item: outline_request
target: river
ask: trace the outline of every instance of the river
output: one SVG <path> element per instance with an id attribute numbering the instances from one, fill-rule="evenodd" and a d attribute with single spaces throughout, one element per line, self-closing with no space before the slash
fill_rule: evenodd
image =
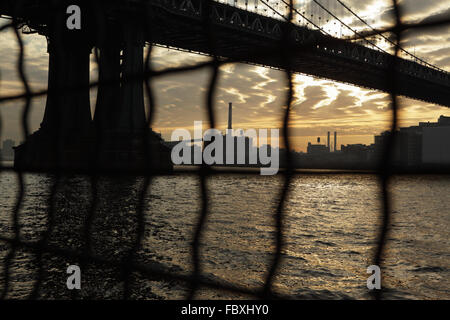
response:
<path id="1" fill-rule="evenodd" d="M 366 285 L 366 269 L 372 262 L 381 209 L 380 190 L 376 175 L 337 175 L 309 174 L 297 176 L 293 179 L 285 213 L 285 246 L 280 267 L 274 283 L 275 292 L 300 299 L 370 299 Z M 394 176 L 389 189 L 393 200 L 392 223 L 383 264 L 381 268 L 385 299 L 450 299 L 450 176 Z M 208 180 L 210 206 L 201 246 L 201 266 L 205 278 L 248 288 L 262 287 L 274 248 L 275 225 L 274 216 L 282 180 L 279 176 L 218 175 Z M 191 243 L 201 206 L 199 179 L 195 175 L 154 177 L 145 199 L 143 242 L 134 262 L 160 270 L 183 275 L 192 272 Z M 99 178 L 97 207 L 90 228 L 92 253 L 119 263 L 129 249 L 137 231 L 136 207 L 143 178 Z M 61 179 L 55 199 L 55 212 L 49 244 L 67 249 L 80 250 L 84 247 L 83 226 L 91 204 L 91 186 L 89 178 L 74 176 Z M 48 206 L 52 177 L 28 173 L 25 177 L 25 194 L 18 217 L 23 241 L 38 241 L 48 225 Z M 119 268 L 88 263 L 81 265 L 82 290 L 76 293 L 77 298 L 121 298 L 123 285 Z M 72 258 L 43 254 L 43 282 L 39 296 L 44 299 L 62 299 L 74 296 L 66 287 L 66 269 L 69 264 L 81 264 Z M 187 286 L 180 281 L 149 278 L 137 272 L 131 274 L 132 299 L 181 299 L 186 296 Z M 37 262 L 35 253 L 20 248 L 11 263 L 11 284 L 8 297 L 21 299 L 28 297 L 37 274 Z M 18 189 L 17 178 L 13 172 L 1 172 L 0 177 L 0 234 L 12 237 L 12 214 Z M 249 298 L 245 295 L 204 288 L 200 288 L 196 298 L 212 299 Z M 3 273 L 8 245 L 0 241 L 1 272 L 0 283 L 4 283 Z"/>

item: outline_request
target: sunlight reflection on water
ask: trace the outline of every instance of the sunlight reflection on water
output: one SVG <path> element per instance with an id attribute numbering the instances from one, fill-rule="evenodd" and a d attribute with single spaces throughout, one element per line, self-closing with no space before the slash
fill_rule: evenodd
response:
<path id="1" fill-rule="evenodd" d="M 308 175 L 296 177 L 293 181 L 290 196 L 286 206 L 285 229 L 285 246 L 282 263 L 274 285 L 279 292 L 302 298 L 336 299 L 345 298 L 368 298 L 366 284 L 366 268 L 371 262 L 380 212 L 379 189 L 376 177 L 367 175 Z M 386 298 L 450 298 L 449 278 L 450 266 L 449 236 L 450 178 L 435 176 L 402 176 L 394 178 L 391 187 L 393 198 L 393 219 L 382 276 L 384 286 L 389 289 Z M 237 176 L 218 176 L 208 182 L 211 193 L 211 206 L 201 250 L 203 272 L 206 277 L 250 287 L 262 286 L 274 247 L 274 212 L 281 182 L 281 177 Z M 191 244 L 196 218 L 200 210 L 199 182 L 195 176 L 171 176 L 155 178 L 147 195 L 144 242 L 139 254 L 138 262 L 150 263 L 170 271 L 185 273 L 191 272 Z M 130 245 L 136 230 L 135 208 L 141 179 L 102 179 L 100 183 L 101 194 L 94 223 L 91 228 L 94 252 L 112 259 L 119 259 Z M 83 248 L 82 225 L 90 204 L 90 181 L 81 177 L 73 177 L 66 181 L 57 198 L 56 226 L 51 239 L 59 245 L 75 249 Z M 47 223 L 46 208 L 50 178 L 37 175 L 26 175 L 27 192 L 21 214 L 22 237 L 27 240 L 38 240 Z M 147 280 L 135 274 L 135 297 L 183 298 L 187 287 L 177 282 Z M 114 269 L 99 271 L 96 266 L 91 266 L 90 278 L 93 285 L 81 294 L 85 297 L 115 297 L 120 291 L 120 281 Z M 32 254 L 21 251 L 13 262 L 14 284 L 11 296 L 21 298 L 29 291 L 35 268 Z M 0 224 L 2 234 L 11 234 L 11 215 L 17 188 L 14 175 L 4 172 L 1 176 Z M 54 259 L 49 256 L 45 265 L 49 270 L 43 289 L 43 297 L 66 297 L 64 259 Z M 241 297 L 232 294 L 202 289 L 199 298 L 218 298 Z M 0 250 L 4 258 L 6 246 L 0 243 Z"/>

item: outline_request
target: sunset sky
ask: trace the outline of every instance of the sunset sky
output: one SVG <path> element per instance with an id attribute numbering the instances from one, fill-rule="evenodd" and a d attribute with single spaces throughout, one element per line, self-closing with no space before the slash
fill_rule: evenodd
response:
<path id="1" fill-rule="evenodd" d="M 298 74 L 295 77 L 295 98 L 291 120 L 293 147 L 299 151 L 305 151 L 308 141 L 314 141 L 319 135 L 325 140 L 327 131 L 338 131 L 338 144 L 359 143 L 371 144 L 375 135 L 388 128 L 390 116 L 388 95 L 380 92 Z M 281 126 L 282 111 L 285 102 L 286 84 L 285 76 L 282 72 L 262 67 L 242 64 L 232 64 L 221 68 L 215 103 L 218 129 L 226 129 L 228 102 L 233 102 L 233 128 L 277 128 Z M 203 70 L 159 78 L 154 83 L 157 106 L 153 127 L 155 131 L 162 132 L 164 139 L 170 139 L 171 131 L 177 128 L 192 129 L 195 120 L 206 120 L 205 97 L 210 71 Z M 450 25 L 424 31 L 406 32 L 402 43 L 404 48 L 438 67 L 450 71 Z M 23 91 L 16 69 L 16 63 L 18 48 L 12 31 L 0 32 L 0 96 L 9 95 Z M 33 90 L 46 89 L 48 58 L 45 38 L 38 35 L 25 35 L 26 51 L 26 71 Z M 400 126 L 414 125 L 421 121 L 435 121 L 441 115 L 450 116 L 450 109 L 401 97 Z M 450 0 L 402 0 L 405 21 L 416 22 L 450 15 Z M 391 25 L 393 18 L 389 0 L 344 0 L 346 4 L 376 27 Z M 1 140 L 11 138 L 17 141 L 21 139 L 20 113 L 23 105 L 17 101 L 0 105 L 2 124 Z M 179 66 L 203 61 L 209 57 L 156 47 L 153 54 L 153 66 L 157 68 Z M 44 97 L 33 100 L 30 124 L 32 131 L 37 130 L 42 119 L 45 102 Z M 91 79 L 96 80 L 96 64 L 91 62 Z M 95 90 L 91 91 L 91 110 L 95 105 Z M 347 15 L 345 22 L 353 23 L 351 17 Z M 279 1 L 271 0 L 272 4 Z"/>

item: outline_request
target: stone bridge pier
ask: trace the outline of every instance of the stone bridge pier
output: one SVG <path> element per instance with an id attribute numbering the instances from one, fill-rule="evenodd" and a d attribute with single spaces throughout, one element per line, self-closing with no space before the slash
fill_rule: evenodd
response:
<path id="1" fill-rule="evenodd" d="M 50 133 L 59 135 L 63 140 L 87 136 L 91 133 L 92 125 L 90 106 L 89 78 L 90 76 L 90 59 L 91 47 L 88 42 L 78 37 L 67 37 L 62 39 L 56 35 L 48 39 L 49 66 L 48 79 L 48 92 L 44 116 L 41 126 L 42 130 Z"/>
<path id="2" fill-rule="evenodd" d="M 136 79 L 136 76 L 142 73 L 144 69 L 143 64 L 143 53 L 144 43 L 142 31 L 138 28 L 131 27 L 108 25 L 105 35 L 106 39 L 99 47 L 99 84 L 97 96 L 96 110 L 94 116 L 94 122 L 97 129 L 102 133 L 109 135 L 125 135 L 129 136 L 137 134 L 142 134 L 146 124 L 145 114 L 143 81 Z"/>
<path id="3" fill-rule="evenodd" d="M 114 168 L 153 167 L 171 169 L 170 151 L 163 143 L 159 136 L 146 127 L 143 80 L 139 78 L 144 70 L 144 61 L 143 52 L 145 44 L 143 30 L 136 25 L 104 19 L 102 38 L 98 39 L 96 31 L 91 25 L 81 30 L 68 30 L 65 25 L 64 15 L 56 15 L 55 19 L 49 23 L 47 36 L 49 57 L 48 78 L 48 92 L 44 116 L 39 130 L 31 135 L 24 144 L 16 148 L 15 163 L 16 168 L 44 169 L 57 167 L 86 168 L 95 165 Z M 95 45 L 99 51 L 98 68 L 99 82 L 93 120 L 90 111 L 90 54 Z M 151 158 L 145 158 L 149 153 Z"/>
<path id="4" fill-rule="evenodd" d="M 146 127 L 146 120 L 144 98 L 144 88 L 143 81 L 139 77 L 144 70 L 144 58 L 143 53 L 145 44 L 143 31 L 138 26 L 128 25 L 109 24 L 105 29 L 105 40 L 99 46 L 99 83 L 94 121 L 96 132 L 98 151 L 98 159 L 103 166 L 122 168 L 124 165 L 162 167 L 171 163 L 168 148 L 164 147 L 159 136 Z M 146 158 L 146 150 L 151 155 L 149 164 Z"/>
<path id="5" fill-rule="evenodd" d="M 104 30 L 104 40 L 97 44 L 98 60 L 98 76 L 99 84 L 97 94 L 97 98 L 94 116 L 94 122 L 97 134 L 105 137 L 113 134 L 116 130 L 120 118 L 121 98 L 121 61 L 122 41 L 120 36 L 121 32 L 119 26 L 112 24 L 108 24 Z"/>
<path id="6" fill-rule="evenodd" d="M 43 170 L 64 167 L 85 166 L 87 162 L 87 156 L 91 148 L 93 125 L 90 109 L 89 83 L 90 55 L 92 46 L 87 28 L 79 30 L 67 30 L 66 25 L 66 13 L 62 9 L 51 15 L 46 25 L 47 51 L 49 56 L 48 71 L 48 91 L 44 115 L 39 130 L 30 135 L 23 144 L 15 148 L 15 167 L 22 169 Z"/>

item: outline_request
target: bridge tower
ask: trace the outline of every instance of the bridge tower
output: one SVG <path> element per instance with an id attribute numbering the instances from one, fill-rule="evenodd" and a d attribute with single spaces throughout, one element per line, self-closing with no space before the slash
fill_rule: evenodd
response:
<path id="1" fill-rule="evenodd" d="M 65 20 L 63 15 L 57 15 L 54 21 L 48 25 L 49 32 L 47 38 L 49 58 L 48 77 L 48 87 L 49 91 L 47 98 L 44 117 L 41 125 L 41 129 L 52 134 L 57 134 L 65 138 L 75 135 L 80 136 L 88 135 L 92 127 L 89 96 L 89 70 L 91 46 L 86 36 L 86 32 L 82 30 L 68 30 L 65 27 Z"/>
<path id="2" fill-rule="evenodd" d="M 143 59 L 144 38 L 141 29 L 128 26 L 107 26 L 106 31 L 106 41 L 99 45 L 100 49 L 99 64 L 99 78 L 100 84 L 98 90 L 96 108 L 94 118 L 94 122 L 100 134 L 107 135 L 133 136 L 137 134 L 142 134 L 146 125 L 143 84 L 142 79 L 137 79 L 135 75 L 141 75 L 144 70 Z"/>
<path id="3" fill-rule="evenodd" d="M 120 116 L 121 100 L 121 83 L 121 65 L 120 58 L 122 47 L 122 43 L 120 35 L 120 29 L 118 25 L 109 22 L 104 29 L 104 37 L 97 46 L 99 52 L 98 61 L 98 76 L 99 84 L 97 94 L 97 98 L 94 116 L 94 122 L 97 134 L 102 135 L 108 135 L 112 133 L 116 130 L 118 121 Z"/>
<path id="4" fill-rule="evenodd" d="M 162 138 L 146 127 L 143 80 L 141 76 L 144 70 L 144 57 L 143 53 L 145 42 L 143 28 L 133 24 L 123 24 L 118 21 L 109 21 L 103 29 L 105 33 L 105 37 L 97 46 L 100 52 L 99 57 L 99 83 L 94 121 L 96 131 L 98 160 L 102 167 L 125 169 L 124 168 L 149 166 L 155 169 L 171 170 L 170 150 L 162 144 Z M 146 158 L 146 151 L 150 158 Z"/>
<path id="5" fill-rule="evenodd" d="M 69 30 L 66 26 L 66 15 L 65 8 L 58 7 L 54 10 L 46 22 L 46 32 L 49 58 L 48 71 L 48 90 L 44 116 L 39 130 L 27 137 L 26 141 L 15 149 L 15 167 L 19 169 L 43 170 L 64 167 L 85 166 L 89 163 L 88 156 L 92 148 L 91 140 L 93 129 L 90 108 L 89 85 L 90 55 L 92 46 L 89 35 L 89 19 L 82 20 L 82 30 Z"/>
<path id="6" fill-rule="evenodd" d="M 121 87 L 121 100 L 120 115 L 118 125 L 118 130 L 120 133 L 133 134 L 142 134 L 146 124 L 145 114 L 143 82 L 141 79 L 132 78 L 136 75 L 141 75 L 144 70 L 143 52 L 144 44 L 143 33 L 141 29 L 130 26 L 125 26 L 123 30 L 124 46 L 123 50 L 122 71 L 122 77 L 123 79 Z"/>

